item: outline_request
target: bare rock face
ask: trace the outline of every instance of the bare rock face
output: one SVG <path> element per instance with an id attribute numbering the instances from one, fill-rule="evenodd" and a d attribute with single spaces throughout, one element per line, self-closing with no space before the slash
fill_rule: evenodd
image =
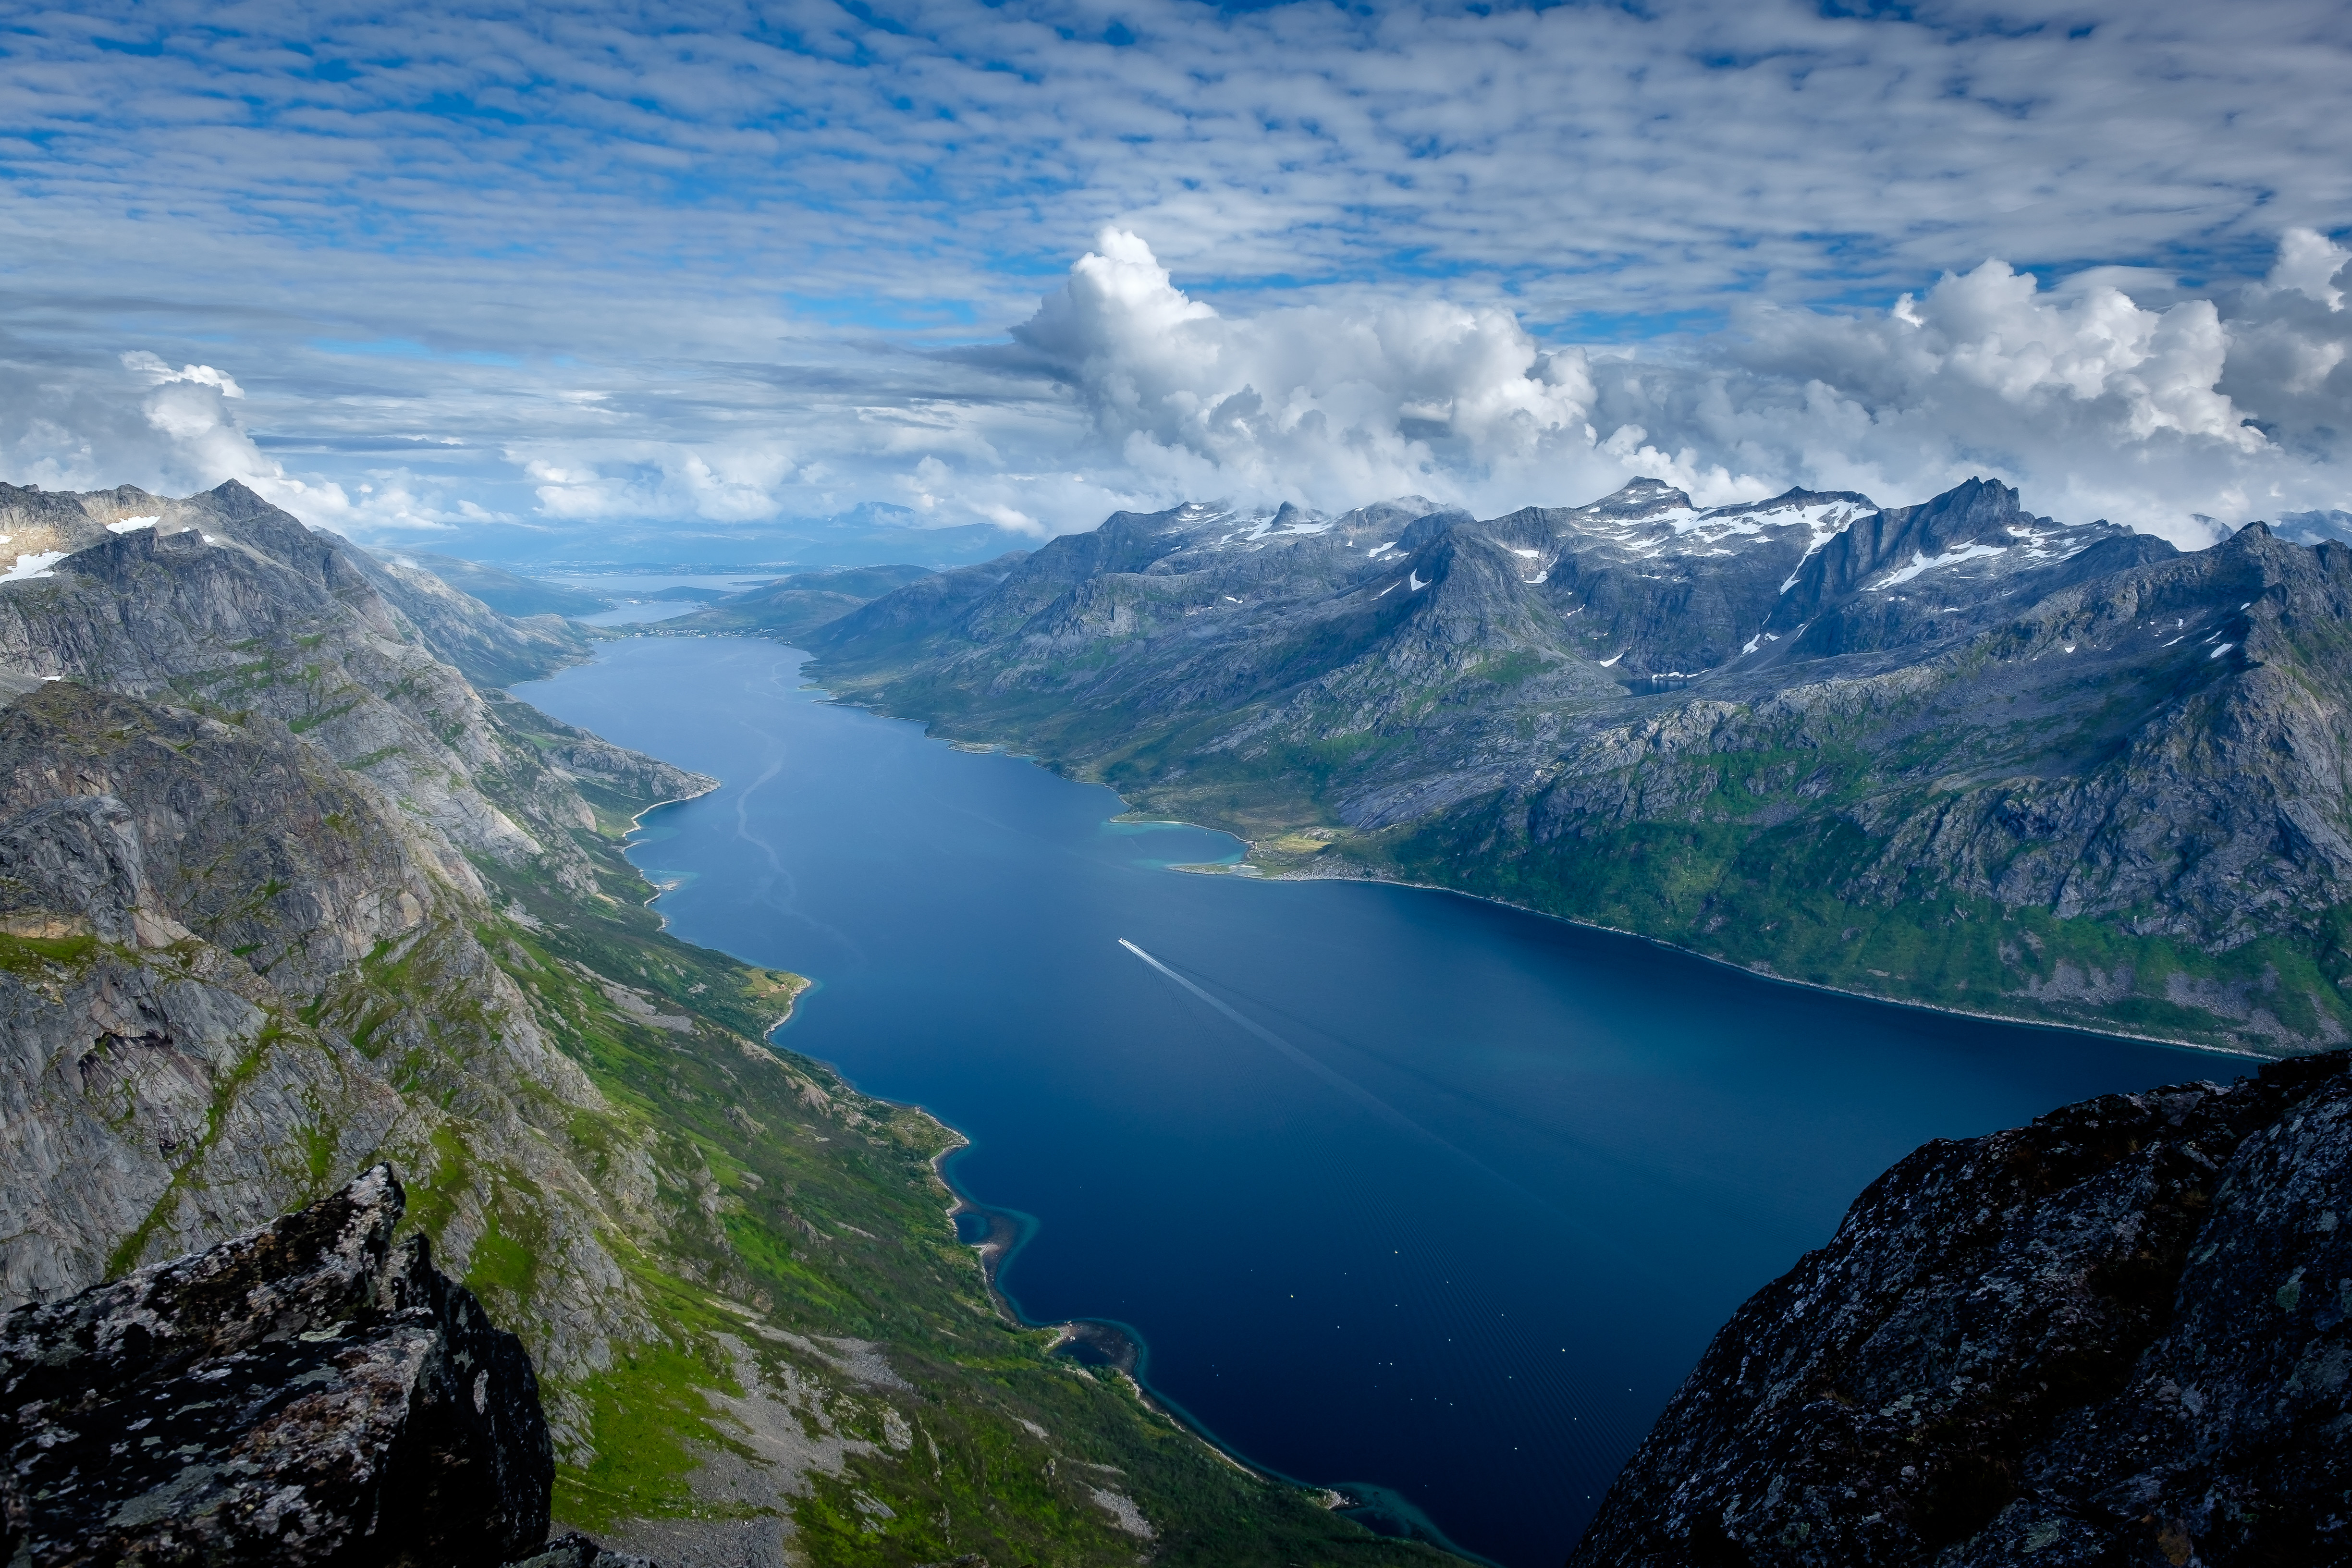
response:
<path id="1" fill-rule="evenodd" d="M 330 1198 L 206 1251 L 152 1266 L 63 1301 L 23 1308 L 0 1320 L 0 1560 L 37 1563 L 494 1564 L 530 1553 L 547 1536 L 553 1460 L 533 1369 L 519 1341 L 492 1325 L 471 1294 L 434 1269 L 422 1237 L 391 1245 L 405 1198 L 390 1167 L 380 1164 Z"/>
<path id="2" fill-rule="evenodd" d="M 2336 1053 L 2277 1064 L 2227 1087 L 2200 1082 L 2087 1101 L 1979 1140 L 1931 1142 L 1887 1172 L 1857 1200 L 1832 1241 L 1747 1302 L 1722 1331 L 1606 1498 L 1570 1564 L 1957 1568 L 2283 1564 L 2352 1561 L 2352 1056 Z"/>

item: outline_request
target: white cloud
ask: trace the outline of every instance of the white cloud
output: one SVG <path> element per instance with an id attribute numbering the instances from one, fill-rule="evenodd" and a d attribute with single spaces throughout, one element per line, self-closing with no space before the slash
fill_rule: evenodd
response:
<path id="1" fill-rule="evenodd" d="M 2110 281 L 2047 288 L 2000 260 L 1988 261 L 1875 312 L 1756 308 L 1732 331 L 1637 356 L 1567 347 L 1546 353 L 1507 313 L 1423 300 L 1345 310 L 1310 305 L 1231 318 L 1184 294 L 1138 237 L 1112 230 L 1014 335 L 1020 346 L 1070 388 L 1105 448 L 1102 456 L 1160 498 L 1229 494 L 1339 507 L 1410 489 L 1487 509 L 1580 500 L 1637 473 L 1669 480 L 1709 503 L 1761 497 L 1793 484 L 1865 489 L 1888 501 L 1916 500 L 1979 472 L 2021 483 L 2034 505 L 2068 516 L 2106 515 L 2191 544 L 2211 538 L 2199 513 L 2237 521 L 2345 494 L 2347 453 L 2306 440 L 2274 441 L 2249 419 L 2298 392 L 2322 398 L 2342 348 L 2290 330 L 2268 350 L 2292 369 L 2268 386 L 2246 379 L 2251 409 L 2222 388 L 2234 341 L 2215 298 L 2188 297 L 2144 307 Z M 2262 317 L 2263 289 L 2230 300 L 2247 333 L 2281 330 Z"/>
<path id="2" fill-rule="evenodd" d="M 1979 0 L 1829 8 L 1803 0 L 1513 8 L 1451 3 L 1215 8 L 1189 0 L 927 0 L 888 11 L 676 0 L 655 26 L 608 9 L 423 0 L 394 16 L 342 1 L 247 0 L 235 29 L 195 26 L 185 5 L 97 0 L 25 12 L 9 36 L 12 142 L 0 146 L 0 236 L 12 258 L 0 317 L 0 468 L 20 481 L 184 489 L 234 474 L 350 532 L 491 526 L 723 531 L 889 500 L 936 524 L 1088 527 L 1111 508 L 1221 492 L 1343 503 L 1408 488 L 1480 507 L 1580 500 L 1643 471 L 1717 500 L 1808 481 L 1909 500 L 1975 471 L 2020 479 L 2042 509 L 2164 527 L 2346 503 L 2345 234 L 2352 225 L 2352 48 L 2335 9 L 2297 0 L 2056 0 L 2021 21 Z M 1021 354 L 942 353 L 1025 323 Z"/>
<path id="3" fill-rule="evenodd" d="M 176 382 L 211 387 L 227 398 L 242 398 L 245 395 L 238 384 L 226 374 L 209 365 L 187 363 L 178 371 L 173 371 L 165 361 L 149 351 L 129 351 L 120 356 L 122 365 L 154 386 Z"/>
<path id="4" fill-rule="evenodd" d="M 1354 311 L 1319 305 L 1277 308 L 1233 321 L 1174 287 L 1147 244 L 1132 233 L 1109 228 L 1013 337 L 1039 368 L 1074 389 L 1095 430 L 1140 478 L 1179 489 L 1302 500 L 1394 494 L 1417 489 L 1459 494 L 1536 462 L 1562 442 L 1590 447 L 1585 411 L 1593 393 L 1580 353 L 1547 356 L 1507 310 L 1432 300 L 1390 301 Z"/>
<path id="5" fill-rule="evenodd" d="M 2283 237 L 2279 257 L 2267 280 L 2273 289 L 2293 289 L 2335 311 L 2343 310 L 2344 293 L 2333 282 L 2347 260 L 2352 260 L 2352 252 L 2308 228 L 2289 228 Z"/>

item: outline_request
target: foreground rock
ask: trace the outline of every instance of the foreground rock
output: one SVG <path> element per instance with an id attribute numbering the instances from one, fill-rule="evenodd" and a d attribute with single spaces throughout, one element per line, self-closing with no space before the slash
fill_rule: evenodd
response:
<path id="1" fill-rule="evenodd" d="M 405 1200 L 390 1167 L 379 1165 L 329 1199 L 206 1251 L 151 1267 L 59 1302 L 22 1308 L 0 1321 L 0 1561 L 45 1564 L 115 1563 L 494 1564 L 530 1552 L 547 1536 L 553 1460 L 532 1367 L 519 1341 L 493 1326 L 471 1294 L 433 1268 L 423 1239 L 391 1246 Z"/>
<path id="2" fill-rule="evenodd" d="M 1983 1139 L 1930 1143 L 1886 1173 L 1858 1199 L 1832 1242 L 1747 1302 L 1720 1333 L 1615 1484 L 1570 1565 L 1894 1565 L 2268 1564 L 2352 1561 L 2352 1058 L 2337 1053 L 2275 1065 L 2226 1088 L 2200 1082 L 2087 1101 Z"/>

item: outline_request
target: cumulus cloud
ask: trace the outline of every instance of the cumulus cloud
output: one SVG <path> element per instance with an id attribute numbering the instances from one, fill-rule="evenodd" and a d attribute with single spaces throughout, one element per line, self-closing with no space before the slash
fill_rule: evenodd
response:
<path id="1" fill-rule="evenodd" d="M 2272 288 L 2296 291 L 2335 312 L 2343 310 L 2344 295 L 2334 280 L 2352 256 L 2352 252 L 2309 228 L 2291 228 L 2284 233 L 2278 259 L 2267 279 Z"/>
<path id="2" fill-rule="evenodd" d="M 2238 522 L 2265 512 L 2340 503 L 2348 471 L 2324 412 L 2352 406 L 2335 374 L 2345 351 L 2321 291 L 2336 266 L 2309 233 L 2284 237 L 2280 268 L 2297 282 L 2142 305 L 2116 284 L 2093 280 L 2053 288 L 1993 259 L 1871 312 L 1754 307 L 1733 330 L 1637 355 L 1564 345 L 1547 351 L 1507 312 L 1419 300 L 1350 310 L 1307 305 L 1231 318 L 1179 289 L 1140 238 L 1111 229 L 1013 337 L 1026 355 L 1069 388 L 1109 458 L 1165 495 L 1231 494 L 1342 506 L 1410 489 L 1487 509 L 1580 500 L 1636 474 L 1668 479 L 1709 503 L 1765 496 L 1792 484 L 1865 490 L 1889 501 L 1915 500 L 1979 472 L 2026 485 L 2036 505 L 2071 516 L 2105 515 L 2192 544 L 2210 542 L 2200 515 Z"/>
<path id="3" fill-rule="evenodd" d="M 1564 437 L 1590 446 L 1585 414 L 1593 394 L 1580 354 L 1546 355 L 1507 310 L 1430 300 L 1391 302 L 1355 311 L 1315 305 L 1269 310 L 1245 320 L 1230 320 L 1175 287 L 1143 239 L 1113 227 L 1071 268 L 1069 278 L 1013 336 L 1030 363 L 1075 390 L 1095 429 L 1141 478 L 1182 488 L 1303 499 L 1434 489 L 1454 492 L 1539 458 Z"/>
<path id="4" fill-rule="evenodd" d="M 244 391 L 231 376 L 209 365 L 187 363 L 177 371 L 172 370 L 166 362 L 151 352 L 135 349 L 119 356 L 124 367 L 155 387 L 173 383 L 184 383 L 213 388 L 225 397 L 243 398 Z"/>

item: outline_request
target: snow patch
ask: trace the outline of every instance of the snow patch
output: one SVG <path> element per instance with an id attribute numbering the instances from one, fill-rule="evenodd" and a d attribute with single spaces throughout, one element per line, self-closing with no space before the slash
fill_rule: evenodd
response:
<path id="1" fill-rule="evenodd" d="M 1531 578 L 1522 579 L 1523 583 L 1528 585 L 1540 585 L 1548 580 L 1549 574 L 1547 570 Z"/>
<path id="2" fill-rule="evenodd" d="M 2208 658 L 2217 658 L 2231 650 L 2236 645 L 2232 643 L 2222 643 L 2212 650 Z"/>
<path id="3" fill-rule="evenodd" d="M 1524 549 L 1513 547 L 1512 552 L 1520 556 L 1532 560 L 1539 557 L 1540 552 L 1534 549 Z"/>
<path id="4" fill-rule="evenodd" d="M 1619 654 L 1612 656 L 1609 659 L 1599 661 L 1599 667 L 1604 668 L 1613 667 L 1623 656 L 1623 649 Z"/>
<path id="5" fill-rule="evenodd" d="M 117 534 L 122 534 L 146 528 L 152 528 L 161 521 L 160 515 L 147 515 L 121 519 L 105 525 L 109 531 Z"/>
<path id="6" fill-rule="evenodd" d="M 63 550 L 19 554 L 11 569 L 0 575 L 0 583 L 53 577 L 56 574 L 50 569 L 68 553 Z"/>
<path id="7" fill-rule="evenodd" d="M 1873 587 L 1880 591 L 1908 582 L 1927 572 L 1966 562 L 2002 554 L 2008 547 L 1978 543 L 1946 552 L 1934 559 L 1916 550 L 1911 563 L 1883 579 Z"/>
<path id="8" fill-rule="evenodd" d="M 1418 592 L 1429 585 L 1419 578 L 1416 572 L 1409 572 L 1409 592 Z"/>

